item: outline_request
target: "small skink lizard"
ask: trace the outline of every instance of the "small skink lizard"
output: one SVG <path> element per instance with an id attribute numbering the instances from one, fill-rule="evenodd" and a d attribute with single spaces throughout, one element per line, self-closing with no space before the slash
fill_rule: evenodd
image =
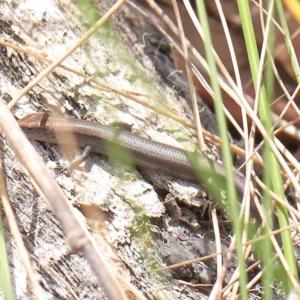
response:
<path id="1" fill-rule="evenodd" d="M 211 160 L 205 154 L 188 152 L 175 147 L 143 138 L 128 131 L 113 127 L 104 125 L 90 121 L 80 120 L 45 114 L 40 114 L 30 114 L 19 120 L 19 124 L 30 139 L 52 143 L 70 143 L 70 139 L 61 138 L 57 141 L 57 135 L 72 134 L 74 144 L 83 148 L 90 146 L 93 152 L 102 154 L 122 161 L 123 152 L 121 148 L 129 150 L 132 156 L 133 161 L 136 165 L 162 173 L 185 181 L 201 183 L 207 186 L 218 177 L 224 183 L 226 180 L 225 168 L 221 162 Z M 233 169 L 235 184 L 240 199 L 243 195 L 245 182 L 243 175 Z M 112 147 L 107 147 L 107 143 L 111 143 Z M 217 185 L 221 182 L 217 180 Z"/>

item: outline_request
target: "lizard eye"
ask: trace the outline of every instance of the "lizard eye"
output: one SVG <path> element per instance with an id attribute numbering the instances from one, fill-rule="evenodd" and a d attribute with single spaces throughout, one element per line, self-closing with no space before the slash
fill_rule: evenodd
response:
<path id="1" fill-rule="evenodd" d="M 32 133 L 36 130 L 32 128 L 27 128 L 25 131 L 25 132 Z"/>

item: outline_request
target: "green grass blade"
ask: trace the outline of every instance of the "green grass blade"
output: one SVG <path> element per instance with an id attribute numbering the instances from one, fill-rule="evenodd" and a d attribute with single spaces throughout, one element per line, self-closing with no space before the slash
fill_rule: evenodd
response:
<path id="1" fill-rule="evenodd" d="M 197 0 L 196 2 L 199 18 L 203 28 L 205 43 L 204 41 L 206 57 L 211 72 L 210 76 L 211 86 L 214 93 L 214 106 L 218 124 L 218 128 L 222 143 L 222 150 L 223 160 L 227 176 L 227 197 L 233 220 L 233 226 L 236 237 L 237 253 L 240 275 L 241 295 L 241 299 L 248 299 L 248 293 L 246 288 L 247 280 L 247 275 L 245 271 L 245 263 L 242 245 L 242 226 L 240 226 L 239 218 L 239 212 L 237 208 L 237 197 L 232 170 L 232 166 L 228 134 L 225 116 L 222 105 L 223 101 L 222 100 L 221 90 L 217 78 L 217 68 L 213 56 L 213 48 L 207 14 L 205 4 L 203 0 Z"/>
<path id="2" fill-rule="evenodd" d="M 270 99 L 268 99 L 264 82 L 259 85 L 258 83 L 259 69 L 259 65 L 260 61 L 252 21 L 249 5 L 248 1 L 239 0 L 237 1 L 241 19 L 250 65 L 253 80 L 256 92 L 258 92 L 260 87 L 259 98 L 259 113 L 262 124 L 269 133 L 270 138 L 273 140 L 274 137 L 271 131 L 272 124 L 271 119 Z M 264 176 L 270 176 L 271 182 L 271 186 L 268 188 L 273 188 L 274 192 L 282 198 L 285 198 L 280 171 L 279 165 L 273 153 L 267 145 L 264 149 L 264 158 L 268 157 L 270 164 L 264 166 Z M 297 276 L 295 257 L 290 255 L 293 251 L 291 236 L 290 230 L 286 230 L 281 235 L 286 259 L 293 274 Z M 287 212 L 285 208 L 279 205 L 277 207 L 279 223 L 281 228 L 288 226 Z M 291 282 L 288 287 L 292 288 Z"/>
<path id="3" fill-rule="evenodd" d="M 13 300 L 14 298 L 13 292 L 12 289 L 10 277 L 8 260 L 7 258 L 7 254 L 4 236 L 3 225 L 1 217 L 0 220 L 0 290 L 2 291 L 5 300 Z"/>

